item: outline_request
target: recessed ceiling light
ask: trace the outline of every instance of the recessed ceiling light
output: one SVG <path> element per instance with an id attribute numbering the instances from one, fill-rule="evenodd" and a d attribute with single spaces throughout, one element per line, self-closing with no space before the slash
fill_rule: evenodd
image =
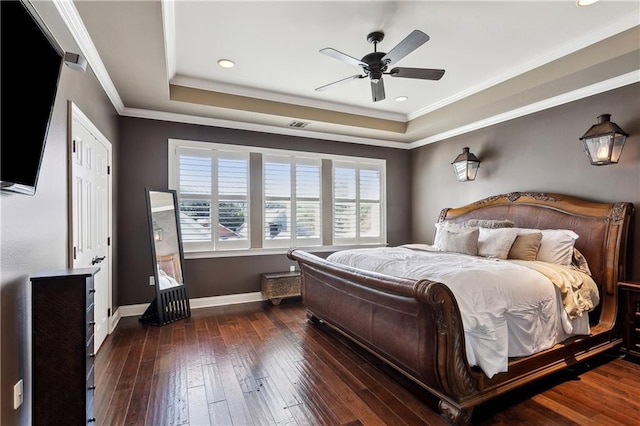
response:
<path id="1" fill-rule="evenodd" d="M 221 59 L 217 61 L 218 65 L 224 68 L 231 68 L 235 65 L 233 61 L 226 59 Z"/>
<path id="2" fill-rule="evenodd" d="M 591 5 L 595 3 L 600 0 L 577 0 L 576 2 L 577 6 L 578 6 L 582 7 Z"/>
<path id="3" fill-rule="evenodd" d="M 403 102 L 409 99 L 408 98 L 407 96 L 399 96 L 395 98 L 395 101 L 399 102 Z"/>

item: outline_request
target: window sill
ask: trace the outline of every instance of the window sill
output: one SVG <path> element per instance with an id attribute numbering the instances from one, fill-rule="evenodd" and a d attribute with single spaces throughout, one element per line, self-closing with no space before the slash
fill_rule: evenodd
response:
<path id="1" fill-rule="evenodd" d="M 292 248 L 257 248 L 253 249 L 226 250 L 222 251 L 199 251 L 185 252 L 184 255 L 185 259 L 221 258 L 224 257 L 237 257 L 286 254 Z M 387 244 L 364 244 L 362 245 L 351 245 L 329 246 L 295 247 L 296 249 L 300 249 L 312 253 L 332 252 L 349 249 L 383 247 Z"/>

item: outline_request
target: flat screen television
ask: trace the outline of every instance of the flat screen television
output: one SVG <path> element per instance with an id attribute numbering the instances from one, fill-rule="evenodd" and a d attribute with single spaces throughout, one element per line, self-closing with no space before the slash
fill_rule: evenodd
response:
<path id="1" fill-rule="evenodd" d="M 57 90 L 64 54 L 62 50 L 53 38 L 32 5 L 25 1 L 0 1 L 0 15 L 1 19 L 0 34 L 1 51 L 0 94 L 0 188 L 3 190 L 34 195 Z"/>

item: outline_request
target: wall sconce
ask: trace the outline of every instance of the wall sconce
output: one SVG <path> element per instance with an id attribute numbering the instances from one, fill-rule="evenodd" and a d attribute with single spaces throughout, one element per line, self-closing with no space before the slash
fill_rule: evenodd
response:
<path id="1" fill-rule="evenodd" d="M 157 224 L 154 220 L 153 225 L 153 231 L 154 241 L 162 241 L 163 237 L 163 229 L 157 225 Z"/>
<path id="2" fill-rule="evenodd" d="M 464 147 L 461 154 L 458 155 L 452 163 L 454 171 L 458 180 L 462 182 L 475 180 L 476 175 L 481 161 L 472 153 L 470 153 L 468 147 Z"/>
<path id="3" fill-rule="evenodd" d="M 616 124 L 610 121 L 611 114 L 603 114 L 597 117 L 599 123 L 592 126 L 580 139 L 584 145 L 584 149 L 587 154 L 592 165 L 605 165 L 618 163 L 618 161 L 626 139 L 629 135 Z"/>

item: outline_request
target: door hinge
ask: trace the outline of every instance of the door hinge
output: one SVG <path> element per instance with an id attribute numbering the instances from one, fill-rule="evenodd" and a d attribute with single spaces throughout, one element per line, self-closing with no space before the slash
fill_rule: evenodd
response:
<path id="1" fill-rule="evenodd" d="M 107 245 L 110 246 L 111 244 L 111 237 L 108 237 L 107 240 Z"/>
<path id="2" fill-rule="evenodd" d="M 73 259 L 76 260 L 77 256 L 77 251 L 75 245 L 73 248 Z"/>
<path id="3" fill-rule="evenodd" d="M 111 173 L 111 166 L 109 166 L 111 165 L 107 166 L 107 174 L 110 175 Z"/>
<path id="4" fill-rule="evenodd" d="M 112 309 L 108 308 L 107 316 L 110 317 L 111 315 L 111 310 Z"/>
<path id="5" fill-rule="evenodd" d="M 75 138 L 72 142 L 72 152 L 75 153 L 76 151 L 76 142 Z"/>

